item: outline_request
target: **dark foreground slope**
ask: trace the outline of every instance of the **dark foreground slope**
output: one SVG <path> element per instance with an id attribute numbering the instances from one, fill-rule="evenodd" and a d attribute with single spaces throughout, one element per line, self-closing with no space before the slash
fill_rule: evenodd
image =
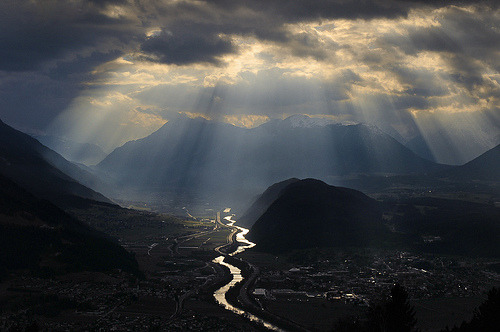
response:
<path id="1" fill-rule="evenodd" d="M 0 175 L 0 273 L 14 269 L 28 269 L 36 273 L 61 273 L 73 271 L 89 270 L 102 271 L 118 268 L 134 273 L 138 273 L 138 265 L 133 256 L 107 236 L 91 228 L 70 216 L 51 203 L 37 198 L 10 180 Z"/>
<path id="2" fill-rule="evenodd" d="M 379 203 L 356 190 L 330 186 L 320 181 L 310 179 L 298 181 L 293 181 L 280 191 L 277 197 L 252 227 L 247 237 L 257 244 L 259 250 L 271 252 L 284 252 L 289 250 L 316 247 L 379 247 L 390 249 L 407 250 L 420 253 L 429 253 L 475 257 L 500 257 L 500 209 L 491 202 L 487 204 L 456 200 L 428 197 L 402 198 L 391 198 Z"/>
<path id="3" fill-rule="evenodd" d="M 258 249 L 264 251 L 277 252 L 314 247 L 346 247 L 375 245 L 383 241 L 390 235 L 382 223 L 382 213 L 379 203 L 360 192 L 352 189 L 331 186 L 315 179 L 307 179 L 292 183 L 282 190 L 279 196 L 253 226 L 248 234 L 247 238 L 256 243 Z"/>
<path id="4" fill-rule="evenodd" d="M 300 180 L 296 178 L 292 178 L 287 180 L 280 182 L 274 184 L 265 190 L 263 194 L 258 197 L 255 201 L 239 219 L 238 221 L 238 225 L 248 228 L 252 227 L 255 223 L 264 213 L 271 205 L 280 195 L 282 190 L 286 188 L 289 185 Z"/>
<path id="5" fill-rule="evenodd" d="M 98 181 L 90 174 L 69 162 L 55 152 L 49 149 L 30 136 L 14 129 L 0 121 L 0 174 L 11 179 L 37 196 L 51 200 L 59 205 L 66 204 L 79 198 L 90 199 L 102 202 L 112 203 L 111 201 L 101 194 L 87 187 L 95 185 Z"/>

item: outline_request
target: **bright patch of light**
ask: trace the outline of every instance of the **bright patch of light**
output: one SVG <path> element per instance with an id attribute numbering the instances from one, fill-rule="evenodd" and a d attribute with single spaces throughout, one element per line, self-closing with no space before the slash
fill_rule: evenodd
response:
<path id="1" fill-rule="evenodd" d="M 407 139 L 421 133 L 435 152 L 458 149 L 458 143 L 472 127 L 479 132 L 472 137 L 479 142 L 485 142 L 485 126 L 481 117 L 473 116 L 455 123 L 449 114 L 490 111 L 499 107 L 499 73 L 478 59 L 469 61 L 476 66 L 483 84 L 466 86 L 460 81 L 467 73 L 458 72 L 449 53 L 430 50 L 420 50 L 409 36 L 416 29 L 440 28 L 443 35 L 464 48 L 457 32 L 442 25 L 450 11 L 462 11 L 464 15 L 473 14 L 473 7 L 462 8 L 448 7 L 431 11 L 427 9 L 414 10 L 405 18 L 396 19 L 352 20 L 343 19 L 295 24 L 285 26 L 291 37 L 289 43 L 261 41 L 252 36 L 228 35 L 239 52 L 221 56 L 221 65 L 198 63 L 186 65 L 161 64 L 146 61 L 132 53 L 97 67 L 86 91 L 73 102 L 64 118 L 68 122 L 66 135 L 77 133 L 101 142 L 109 140 L 108 150 L 128 140 L 145 136 L 179 113 L 224 121 L 239 126 L 251 128 L 271 119 L 298 113 L 337 118 L 343 121 L 368 122 L 393 130 Z M 108 16 L 126 15 L 119 6 L 107 6 L 106 12 Z M 160 28 L 154 27 L 144 33 L 151 38 L 161 32 Z M 464 159 L 470 155 L 459 153 L 441 161 Z M 435 131 L 444 132 L 446 137 L 439 142 L 435 141 Z M 103 128 L 114 128 L 112 138 Z M 303 38 L 315 47 L 303 43 Z"/>

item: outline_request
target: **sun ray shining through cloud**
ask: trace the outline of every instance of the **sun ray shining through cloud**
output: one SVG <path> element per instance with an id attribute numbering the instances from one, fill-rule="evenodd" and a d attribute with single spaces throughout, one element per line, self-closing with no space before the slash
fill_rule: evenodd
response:
<path id="1" fill-rule="evenodd" d="M 488 1 L 468 5 L 460 2 L 445 4 L 432 3 L 367 2 L 363 8 L 341 2 L 309 5 L 310 12 L 303 12 L 302 0 L 285 8 L 277 0 L 261 6 L 258 1 L 242 2 L 197 1 L 93 2 L 80 0 L 60 8 L 60 12 L 67 11 L 77 24 L 59 16 L 56 21 L 76 33 L 85 27 L 96 36 L 77 34 L 81 42 L 63 52 L 64 40 L 53 40 L 54 46 L 62 44 L 60 53 L 39 48 L 38 69 L 13 57 L 17 43 L 2 56 L 12 62 L 4 62 L 0 84 L 4 110 L 21 103 L 10 97 L 9 76 L 19 78 L 20 85 L 27 68 L 41 83 L 33 88 L 43 91 L 43 86 L 66 83 L 66 90 L 72 89 L 64 103 L 50 113 L 52 125 L 36 129 L 59 135 L 92 141 L 109 150 L 130 140 L 146 136 L 180 112 L 196 114 L 250 128 L 273 118 L 282 118 L 284 114 L 303 114 L 342 117 L 351 121 L 373 123 L 404 143 L 420 135 L 424 137 L 447 136 L 449 145 L 469 133 L 476 146 L 458 154 L 438 157 L 441 162 L 463 163 L 497 142 L 499 101 L 500 97 L 499 70 L 500 10 Z M 22 2 L 8 5 L 25 13 L 43 6 Z M 69 77 L 63 72 L 85 62 L 87 71 Z M 466 120 L 455 121 L 453 114 L 475 112 Z M 436 152 L 460 149 L 460 145 L 430 148 Z M 56 14 L 45 11 L 40 19 L 53 20 Z M 6 115 L 8 121 L 19 122 L 22 116 Z M 60 2 L 53 0 L 45 9 L 49 10 Z M 490 127 L 481 124 L 485 118 L 490 118 Z M 428 145 L 439 144 L 427 138 Z"/>
<path id="2" fill-rule="evenodd" d="M 372 331 L 377 326 L 393 331 L 442 330 L 498 330 L 500 308 L 500 27 L 500 0 L 0 0 L 0 331 L 98 330 L 299 331 Z M 475 308 L 488 291 L 488 299 Z"/>

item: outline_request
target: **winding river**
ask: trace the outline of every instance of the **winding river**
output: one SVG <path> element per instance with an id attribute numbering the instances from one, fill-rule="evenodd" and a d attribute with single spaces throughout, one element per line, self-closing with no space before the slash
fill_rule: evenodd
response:
<path id="1" fill-rule="evenodd" d="M 271 330 L 282 331 L 281 329 L 270 323 L 252 314 L 231 305 L 226 299 L 226 294 L 230 288 L 231 288 L 237 283 L 243 280 L 240 269 L 223 261 L 225 257 L 221 255 L 213 260 L 212 262 L 225 266 L 229 269 L 233 279 L 227 284 L 215 291 L 214 294 L 216 301 L 226 309 L 243 316 L 266 327 Z M 235 221 L 230 216 L 223 218 L 228 222 L 228 226 L 236 227 L 238 230 L 236 237 L 237 242 L 240 244 L 235 251 L 229 254 L 231 256 L 235 255 L 255 246 L 255 243 L 249 241 L 244 237 L 249 231 L 248 229 L 234 225 Z"/>

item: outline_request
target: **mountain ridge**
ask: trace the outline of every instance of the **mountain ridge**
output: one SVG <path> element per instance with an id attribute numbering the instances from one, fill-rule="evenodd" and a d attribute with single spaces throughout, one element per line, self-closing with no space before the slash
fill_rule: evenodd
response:
<path id="1" fill-rule="evenodd" d="M 425 173 L 447 167 L 421 158 L 391 137 L 375 127 L 361 124 L 351 125 L 329 124 L 324 126 L 304 127 L 294 127 L 286 123 L 286 119 L 249 129 L 204 119 L 180 118 L 169 122 L 148 137 L 126 143 L 107 156 L 96 168 L 102 174 L 113 179 L 119 185 L 159 191 L 167 189 L 182 190 L 189 188 L 195 191 L 227 192 L 227 197 L 238 195 L 237 189 L 246 188 L 253 195 L 281 179 L 294 177 L 303 178 L 311 177 L 325 179 L 329 177 L 360 173 Z"/>
<path id="2" fill-rule="evenodd" d="M 255 224 L 258 219 L 270 206 L 279 196 L 283 189 L 285 189 L 288 185 L 301 180 L 296 178 L 292 178 L 274 184 L 267 188 L 252 204 L 244 213 L 238 220 L 238 225 L 249 228 Z"/>
<path id="3" fill-rule="evenodd" d="M 292 182 L 282 189 L 279 196 L 255 223 L 246 237 L 257 244 L 257 250 L 272 252 L 283 252 L 295 249 L 305 249 L 315 247 L 360 247 L 373 245 L 381 239 L 390 235 L 382 222 L 382 211 L 378 202 L 358 191 L 348 188 L 331 186 L 321 181 L 314 179 L 306 179 Z"/>
<path id="4" fill-rule="evenodd" d="M 112 203 L 108 198 L 94 190 L 87 187 L 96 185 L 99 181 L 92 175 L 69 162 L 57 153 L 41 144 L 38 140 L 11 127 L 0 120 L 0 141 L 6 142 L 0 146 L 0 173 L 10 179 L 37 196 L 48 199 L 56 203 L 68 202 L 70 198 L 77 198 L 90 199 L 106 203 Z"/>
<path id="5" fill-rule="evenodd" d="M 444 172 L 437 174 L 441 176 L 464 181 L 477 180 L 493 181 L 500 182 L 500 144 L 495 147 L 485 152 L 471 161 Z"/>
<path id="6" fill-rule="evenodd" d="M 47 135 L 31 135 L 41 143 L 59 154 L 69 161 L 76 163 L 87 165 L 94 165 L 104 159 L 107 154 L 97 145 L 88 143 L 80 143 L 59 137 Z"/>

